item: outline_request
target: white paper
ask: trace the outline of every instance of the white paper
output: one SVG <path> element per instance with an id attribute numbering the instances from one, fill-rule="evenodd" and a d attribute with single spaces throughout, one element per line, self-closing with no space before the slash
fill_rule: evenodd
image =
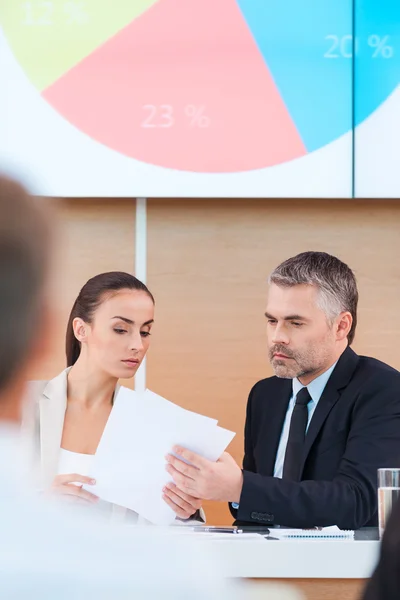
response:
<path id="1" fill-rule="evenodd" d="M 176 516 L 172 509 L 162 500 L 162 489 L 172 479 L 166 470 L 166 454 L 171 453 L 173 446 L 178 445 L 193 451 L 211 461 L 217 461 L 236 434 L 218 426 L 216 420 L 186 410 L 147 390 L 143 393 L 136 393 L 122 386 L 117 396 L 91 467 L 90 476 L 96 479 L 96 486 L 90 486 L 90 491 L 104 500 L 133 510 L 141 516 L 155 524 L 166 525 L 172 523 Z"/>
<path id="2" fill-rule="evenodd" d="M 168 407 L 170 410 L 183 411 L 190 419 L 190 416 L 194 416 L 198 422 L 202 419 L 206 422 L 211 423 L 218 424 L 217 420 L 188 410 L 181 407 L 167 400 L 161 396 L 150 390 L 146 389 L 144 397 L 147 402 L 151 401 L 155 411 L 158 408 L 164 408 Z"/>

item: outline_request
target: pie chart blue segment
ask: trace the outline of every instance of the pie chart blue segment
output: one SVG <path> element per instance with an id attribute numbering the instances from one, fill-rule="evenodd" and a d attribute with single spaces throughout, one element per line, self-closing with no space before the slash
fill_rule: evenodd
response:
<path id="1" fill-rule="evenodd" d="M 375 111 L 400 84 L 400 0 L 354 0 L 355 4 L 349 0 L 287 0 L 280 2 L 265 0 L 237 0 L 243 15 L 308 152 L 312 152 L 333 141 L 359 124 Z M 353 50 L 353 32 L 355 32 L 355 56 Z"/>
<path id="2" fill-rule="evenodd" d="M 331 142 L 352 128 L 352 60 L 343 58 L 340 54 L 340 40 L 345 40 L 342 44 L 347 55 L 353 46 L 349 37 L 352 32 L 353 10 L 351 0 L 237 0 L 254 38 L 307 150 L 311 152 Z"/>
<path id="3" fill-rule="evenodd" d="M 369 116 L 396 89 L 400 82 L 400 0 L 356 0 L 355 27 L 357 43 L 355 66 L 355 120 L 357 125 Z"/>

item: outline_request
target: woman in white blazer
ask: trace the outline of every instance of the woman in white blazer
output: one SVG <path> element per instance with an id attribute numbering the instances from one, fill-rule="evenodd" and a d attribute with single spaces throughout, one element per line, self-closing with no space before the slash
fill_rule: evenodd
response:
<path id="1" fill-rule="evenodd" d="M 31 382 L 29 395 L 37 400 L 33 438 L 40 457 L 41 487 L 67 498 L 86 503 L 98 505 L 99 509 L 121 514 L 128 513 L 123 509 L 102 502 L 93 494 L 83 489 L 82 484 L 90 485 L 94 483 L 88 476 L 91 463 L 112 408 L 114 396 L 118 390 L 118 380 L 134 377 L 149 348 L 151 331 L 154 320 L 154 298 L 146 286 L 132 275 L 121 272 L 110 272 L 95 276 L 83 286 L 74 304 L 69 318 L 66 335 L 67 368 L 52 380 Z M 181 520 L 204 517 L 199 512 L 201 501 L 180 492 L 175 485 L 171 484 L 159 492 Z M 129 511 L 131 520 L 138 516 Z"/>

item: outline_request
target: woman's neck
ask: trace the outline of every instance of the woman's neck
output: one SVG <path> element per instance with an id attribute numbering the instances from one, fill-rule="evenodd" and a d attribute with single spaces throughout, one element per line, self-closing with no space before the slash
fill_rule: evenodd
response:
<path id="1" fill-rule="evenodd" d="M 67 381 L 67 393 L 68 401 L 76 402 L 88 408 L 95 408 L 101 405 L 113 403 L 112 402 L 115 389 L 118 379 L 90 365 L 84 357 L 80 356 L 68 374 Z"/>

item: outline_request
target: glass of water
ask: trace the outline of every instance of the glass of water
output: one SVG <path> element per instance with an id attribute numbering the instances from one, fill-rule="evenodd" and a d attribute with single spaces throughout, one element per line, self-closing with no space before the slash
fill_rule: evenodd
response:
<path id="1" fill-rule="evenodd" d="M 378 470 L 378 504 L 379 526 L 379 534 L 381 538 L 385 529 L 393 507 L 398 499 L 400 498 L 400 468 L 382 468 Z"/>

